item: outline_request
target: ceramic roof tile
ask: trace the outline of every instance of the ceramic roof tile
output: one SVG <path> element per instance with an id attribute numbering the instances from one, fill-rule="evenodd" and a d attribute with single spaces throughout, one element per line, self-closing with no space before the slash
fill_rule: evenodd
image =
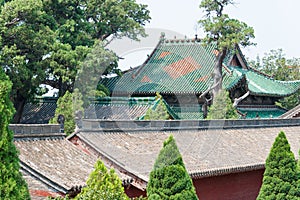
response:
<path id="1" fill-rule="evenodd" d="M 118 132 L 82 132 L 77 135 L 84 141 L 87 141 L 95 146 L 97 151 L 109 155 L 116 162 L 120 164 L 129 171 L 133 172 L 140 177 L 147 181 L 150 172 L 154 164 L 156 158 L 163 144 L 163 141 L 167 139 L 170 134 L 174 135 L 186 166 L 189 173 L 195 176 L 212 176 L 216 173 L 221 174 L 236 172 L 240 170 L 251 168 L 258 166 L 262 168 L 264 164 L 275 138 L 280 131 L 284 131 L 286 134 L 291 146 L 291 149 L 297 158 L 300 145 L 300 126 L 290 126 L 288 127 L 256 128 L 236 129 L 212 130 L 196 130 L 164 131 L 150 131 Z"/>
<path id="2" fill-rule="evenodd" d="M 122 93 L 150 93 L 152 94 L 156 92 L 165 93 L 201 93 L 206 90 L 212 85 L 213 79 L 212 75 L 216 59 L 216 46 L 212 44 L 204 46 L 201 42 L 197 42 L 189 40 L 166 40 L 160 42 L 151 55 L 143 65 L 124 74 L 123 77 L 115 78 L 107 85 L 115 94 Z M 223 63 L 224 70 L 223 71 L 224 78 L 223 87 L 229 90 L 233 87 L 246 75 L 249 91 L 254 95 L 260 95 L 280 97 L 288 96 L 296 91 L 300 88 L 300 81 L 288 82 L 273 80 L 259 73 L 252 70 L 248 67 L 245 59 L 238 46 L 238 55 L 235 50 L 228 51 Z M 244 63 L 243 67 L 233 67 L 229 69 L 229 65 L 234 57 L 239 57 L 240 62 Z M 144 80 L 152 80 L 150 82 Z M 206 77 L 205 79 L 201 77 Z"/>
<path id="3" fill-rule="evenodd" d="M 30 139 L 16 140 L 15 144 L 20 153 L 19 157 L 21 162 L 25 166 L 27 166 L 32 171 L 38 174 L 41 174 L 45 177 L 51 181 L 56 183 L 60 187 L 64 188 L 65 192 L 76 186 L 84 186 L 90 172 L 93 170 L 93 166 L 96 161 L 96 157 L 91 156 L 86 154 L 80 150 L 75 147 L 72 143 L 64 139 L 36 139 Z"/>
<path id="4" fill-rule="evenodd" d="M 147 110 L 151 107 L 155 101 L 155 97 L 144 97 L 146 98 L 140 97 L 133 97 L 129 98 L 125 97 L 105 97 L 103 98 L 99 98 L 85 110 L 85 118 L 96 119 L 128 119 L 133 120 L 138 118 L 145 114 Z"/>
<path id="5" fill-rule="evenodd" d="M 274 96 L 282 97 L 290 95 L 296 92 L 300 87 L 300 81 L 281 81 L 275 80 L 261 74 L 257 73 L 252 70 L 246 70 L 238 68 L 232 67 L 230 68 L 240 75 L 245 74 L 247 79 L 248 87 L 249 91 L 250 90 L 251 94 L 259 95 Z"/>
<path id="6" fill-rule="evenodd" d="M 159 44 L 145 64 L 136 69 L 126 73 L 115 82 L 114 93 L 153 93 L 157 92 L 164 93 L 200 93 L 208 89 L 213 82 L 212 75 L 216 56 L 212 53 L 215 48 L 214 45 L 203 46 L 200 42 L 191 42 L 184 41 L 174 42 L 168 40 Z M 224 87 L 228 89 L 234 84 L 238 82 L 242 77 L 235 73 L 228 72 L 224 69 Z M 153 83 L 145 82 L 145 76 L 147 76 Z M 207 77 L 202 79 L 204 81 L 194 81 L 199 79 L 202 77 Z M 169 52 L 171 53 L 165 56 L 165 52 Z"/>

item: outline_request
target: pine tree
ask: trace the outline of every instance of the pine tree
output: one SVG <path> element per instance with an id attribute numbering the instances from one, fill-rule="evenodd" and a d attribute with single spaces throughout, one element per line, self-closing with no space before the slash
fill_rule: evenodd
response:
<path id="1" fill-rule="evenodd" d="M 0 68 L 0 199 L 18 200 L 22 199 L 23 200 L 30 199 L 29 193 L 26 182 L 24 180 L 19 170 L 20 168 L 18 154 L 18 152 L 13 142 L 13 133 L 8 126 L 13 116 L 14 112 L 13 105 L 9 98 L 12 86 L 11 82 Z"/>
<path id="2" fill-rule="evenodd" d="M 207 119 L 236 119 L 238 118 L 238 114 L 235 108 L 234 108 L 230 98 L 229 95 L 228 91 L 222 90 L 217 94 L 217 95 L 214 100 L 214 104 L 209 108 Z"/>
<path id="3" fill-rule="evenodd" d="M 124 192 L 124 189 L 121 181 L 112 168 L 109 172 L 106 168 L 102 162 L 98 160 L 95 165 L 95 169 L 90 175 L 87 181 L 87 185 L 75 199 L 78 200 L 130 200 Z"/>
<path id="4" fill-rule="evenodd" d="M 280 132 L 275 141 L 273 145 L 266 161 L 264 176 L 262 185 L 257 200 L 274 199 L 289 199 L 293 200 L 300 199 L 299 185 L 299 174 L 297 171 L 297 163 L 294 156 L 293 152 L 290 150 L 290 146 L 284 132 Z"/>
<path id="5" fill-rule="evenodd" d="M 180 153 L 176 144 L 175 140 L 172 135 L 164 142 L 163 148 L 162 148 L 154 165 L 154 169 L 150 172 L 150 178 L 147 187 L 147 195 L 149 200 L 164 199 L 164 200 L 175 199 L 187 199 L 189 200 L 198 199 L 196 195 L 195 190 L 190 177 L 186 169 L 184 164 Z"/>

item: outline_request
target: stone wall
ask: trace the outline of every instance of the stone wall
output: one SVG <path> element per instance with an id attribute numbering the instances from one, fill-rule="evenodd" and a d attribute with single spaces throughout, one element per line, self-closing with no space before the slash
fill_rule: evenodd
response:
<path id="1" fill-rule="evenodd" d="M 56 124 L 10 124 L 9 127 L 14 133 L 14 137 L 15 139 L 19 138 L 34 137 L 42 138 L 43 137 L 65 137 L 65 134 L 60 132 L 60 125 Z"/>
<path id="2" fill-rule="evenodd" d="M 190 130 L 201 129 L 216 129 L 249 128 L 276 127 L 293 126 L 300 126 L 300 119 L 255 119 L 231 120 L 177 120 L 155 121 L 142 121 L 138 120 L 134 121 L 130 120 L 115 120 L 111 121 L 105 120 L 97 120 L 87 119 L 83 121 L 83 130 L 88 131 L 86 130 L 96 131 L 103 130 L 112 131 L 110 130 L 122 131 L 131 130 L 129 131 L 152 130 L 179 130 L 183 129 L 185 130 L 192 129 Z"/>

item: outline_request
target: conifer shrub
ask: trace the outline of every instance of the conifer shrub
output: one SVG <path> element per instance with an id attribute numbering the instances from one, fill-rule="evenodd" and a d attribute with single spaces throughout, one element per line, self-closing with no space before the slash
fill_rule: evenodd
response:
<path id="1" fill-rule="evenodd" d="M 12 103 L 9 98 L 10 91 L 11 93 L 12 84 L 8 77 L 4 73 L 0 68 L 0 199 L 19 200 L 21 199 L 24 200 L 30 199 L 30 197 L 27 185 L 20 172 L 20 167 L 18 155 L 18 152 L 13 142 L 13 132 L 9 128 L 9 123 L 13 116 L 14 112 L 14 108 Z"/>
<path id="2" fill-rule="evenodd" d="M 158 103 L 154 109 L 152 107 L 147 110 L 145 115 L 144 118 L 146 120 L 168 120 L 170 118 L 170 114 L 169 116 L 168 111 L 166 106 L 163 102 L 162 97 L 161 95 L 157 93 L 156 100 L 158 100 Z"/>
<path id="3" fill-rule="evenodd" d="M 83 112 L 83 104 L 82 95 L 80 94 L 78 89 L 75 89 L 73 93 L 71 93 L 67 91 L 64 96 L 60 97 L 57 102 L 57 107 L 55 111 L 55 116 L 51 119 L 49 123 L 54 124 L 58 124 L 57 119 L 59 115 L 63 115 L 65 119 L 64 126 L 64 132 L 68 135 L 74 132 L 75 126 L 75 112 L 79 110 Z"/>
<path id="4" fill-rule="evenodd" d="M 293 152 L 290 150 L 290 146 L 284 132 L 280 132 L 276 138 L 267 159 L 266 158 L 265 170 L 263 178 L 263 182 L 257 200 L 274 199 L 300 199 L 299 182 L 299 173 L 297 170 L 297 163 L 294 156 Z"/>
<path id="5" fill-rule="evenodd" d="M 95 169 L 94 170 L 89 176 L 86 187 L 84 187 L 80 194 L 74 199 L 79 200 L 129 200 L 129 199 L 125 193 L 120 179 L 112 168 L 108 171 L 102 161 L 98 160 L 95 165 Z"/>
<path id="6" fill-rule="evenodd" d="M 233 104 L 229 96 L 229 95 L 228 91 L 224 90 L 221 90 L 216 96 L 214 99 L 213 105 L 209 108 L 207 119 L 236 119 L 238 118 L 238 114 L 236 110 L 233 106 Z"/>
<path id="7" fill-rule="evenodd" d="M 164 142 L 163 147 L 160 152 L 155 162 L 154 167 L 150 174 L 150 178 L 147 187 L 147 195 L 149 200 L 155 200 L 162 199 L 166 200 L 177 199 L 190 199 L 188 200 L 198 199 L 191 179 L 187 171 L 183 162 L 182 157 L 180 153 L 176 144 L 175 140 L 172 135 Z"/>

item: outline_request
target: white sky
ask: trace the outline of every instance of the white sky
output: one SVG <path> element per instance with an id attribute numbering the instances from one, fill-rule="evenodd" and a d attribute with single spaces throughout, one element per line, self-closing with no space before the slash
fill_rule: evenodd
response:
<path id="1" fill-rule="evenodd" d="M 300 51 L 299 47 L 300 43 L 300 0 L 236 0 L 236 6 L 231 6 L 225 11 L 230 17 L 238 19 L 246 23 L 254 28 L 256 37 L 253 41 L 258 45 L 244 50 L 243 51 L 245 56 L 254 59 L 259 54 L 261 57 L 272 49 L 282 48 L 288 58 L 295 57 L 300 57 Z M 196 32 L 197 21 L 204 15 L 199 8 L 200 0 L 162 0 L 158 1 L 154 0 L 137 0 L 137 2 L 148 5 L 152 19 L 150 23 L 146 25 L 146 28 L 168 29 L 182 34 L 188 37 L 194 37 L 195 33 L 198 33 L 199 37 L 205 36 L 200 27 Z"/>

